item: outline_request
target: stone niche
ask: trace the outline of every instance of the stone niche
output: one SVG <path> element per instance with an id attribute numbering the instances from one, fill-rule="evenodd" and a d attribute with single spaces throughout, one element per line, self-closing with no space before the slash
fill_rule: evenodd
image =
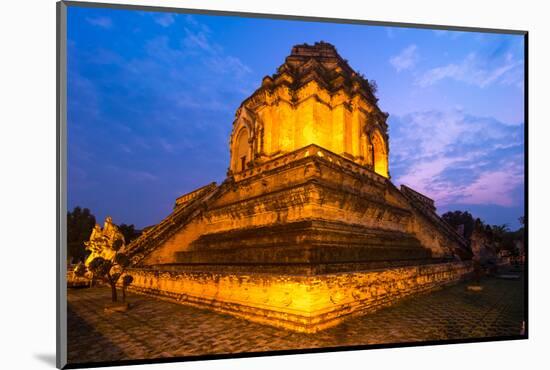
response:
<path id="1" fill-rule="evenodd" d="M 231 157 L 226 180 L 221 185 L 211 184 L 178 198 L 171 214 L 126 247 L 133 260 L 134 291 L 181 303 L 199 306 L 243 317 L 254 321 L 301 332 L 315 332 L 338 324 L 347 317 L 367 313 L 395 302 L 405 296 L 427 291 L 462 279 L 470 273 L 472 254 L 464 239 L 438 216 L 434 201 L 406 186 L 399 189 L 390 182 L 388 159 L 387 115 L 379 110 L 370 82 L 353 71 L 330 44 L 297 45 L 274 75 L 265 77 L 261 85 L 237 110 L 229 145 Z"/>

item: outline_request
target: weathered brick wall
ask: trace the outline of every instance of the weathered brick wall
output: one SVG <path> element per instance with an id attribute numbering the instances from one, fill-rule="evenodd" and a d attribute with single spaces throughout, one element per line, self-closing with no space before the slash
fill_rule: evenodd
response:
<path id="1" fill-rule="evenodd" d="M 180 303 L 207 308 L 245 318 L 253 321 L 302 332 L 315 332 L 336 325 L 348 317 L 367 313 L 392 304 L 407 296 L 429 291 L 464 278 L 471 270 L 471 262 L 454 262 L 437 264 L 387 269 L 382 270 L 309 276 L 274 275 L 268 274 L 239 274 L 204 272 L 163 271 L 142 269 L 128 270 L 135 279 L 130 290 Z"/>

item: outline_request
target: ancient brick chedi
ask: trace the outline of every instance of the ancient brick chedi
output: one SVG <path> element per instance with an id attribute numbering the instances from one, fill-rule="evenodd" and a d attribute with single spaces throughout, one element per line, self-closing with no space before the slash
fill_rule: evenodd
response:
<path id="1" fill-rule="evenodd" d="M 231 172 L 237 173 L 309 145 L 314 144 L 370 169 L 383 176 L 388 178 L 387 114 L 381 112 L 377 105 L 369 82 L 353 71 L 330 44 L 322 43 L 311 47 L 307 45 L 295 46 L 284 64 L 279 67 L 276 75 L 264 77 L 261 88 L 243 102 L 238 111 L 230 143 L 231 153 Z"/>
<path id="2" fill-rule="evenodd" d="M 210 308 L 260 322 L 302 332 L 314 332 L 337 324 L 351 315 L 364 314 L 411 294 L 431 289 L 458 280 L 470 271 L 471 254 L 464 240 L 436 214 L 434 201 L 405 186 L 399 189 L 391 183 L 388 162 L 387 114 L 380 110 L 370 82 L 353 70 L 331 44 L 321 42 L 313 45 L 296 45 L 274 75 L 265 77 L 260 87 L 238 107 L 229 143 L 230 161 L 226 179 L 220 186 L 214 183 L 178 198 L 171 214 L 126 247 L 133 260 L 134 290 L 187 304 Z"/>

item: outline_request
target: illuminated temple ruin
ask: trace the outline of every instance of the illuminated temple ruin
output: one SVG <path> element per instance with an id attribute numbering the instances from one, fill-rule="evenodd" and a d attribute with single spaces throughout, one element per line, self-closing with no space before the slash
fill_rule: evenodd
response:
<path id="1" fill-rule="evenodd" d="M 260 86 L 237 110 L 229 143 L 230 161 L 226 180 L 220 185 L 213 183 L 176 199 L 173 212 L 126 247 L 133 260 L 134 291 L 234 315 L 258 322 L 302 332 L 314 332 L 336 325 L 350 316 L 368 313 L 408 295 L 427 291 L 460 279 L 471 271 L 471 254 L 464 239 L 436 215 L 434 201 L 405 186 L 398 188 L 391 183 L 388 161 L 389 145 L 387 115 L 380 110 L 370 82 L 353 70 L 331 44 L 321 42 L 313 45 L 296 45 L 274 75 L 265 77 Z"/>

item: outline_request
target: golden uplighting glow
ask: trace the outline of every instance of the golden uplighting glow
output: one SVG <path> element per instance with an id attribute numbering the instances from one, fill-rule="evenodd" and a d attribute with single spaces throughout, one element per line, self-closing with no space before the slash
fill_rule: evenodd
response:
<path id="1" fill-rule="evenodd" d="M 374 168 L 375 172 L 385 177 L 388 177 L 388 157 L 386 148 L 386 144 L 384 140 L 378 131 L 375 131 L 372 136 L 372 144 L 373 152 Z"/>
<path id="2" fill-rule="evenodd" d="M 344 88 L 331 92 L 316 80 L 312 80 L 293 90 L 289 85 L 295 82 L 290 74 L 284 73 L 284 78 L 280 77 L 273 81 L 267 76 L 263 86 L 244 102 L 237 112 L 230 143 L 231 153 L 230 169 L 234 174 L 256 165 L 313 144 L 317 145 L 368 168 L 383 176 L 388 177 L 388 157 L 385 123 L 381 122 L 379 110 L 374 103 L 365 97 L 366 94 L 352 94 Z"/>
<path id="3" fill-rule="evenodd" d="M 177 198 L 173 213 L 138 239 L 134 246 L 144 260 L 129 273 L 135 278 L 131 288 L 138 292 L 234 315 L 253 321 L 301 332 L 311 333 L 331 327 L 354 315 L 361 315 L 393 303 L 408 295 L 425 292 L 462 279 L 471 271 L 471 263 L 457 259 L 442 263 L 443 259 L 467 247 L 464 240 L 439 219 L 432 200 L 408 188 L 400 190 L 389 181 L 387 115 L 378 108 L 372 85 L 363 77 L 352 70 L 331 45 L 319 43 L 312 46 L 298 44 L 273 76 L 264 78 L 261 85 L 237 110 L 229 143 L 230 161 L 227 179 L 221 185 L 211 184 Z"/>

